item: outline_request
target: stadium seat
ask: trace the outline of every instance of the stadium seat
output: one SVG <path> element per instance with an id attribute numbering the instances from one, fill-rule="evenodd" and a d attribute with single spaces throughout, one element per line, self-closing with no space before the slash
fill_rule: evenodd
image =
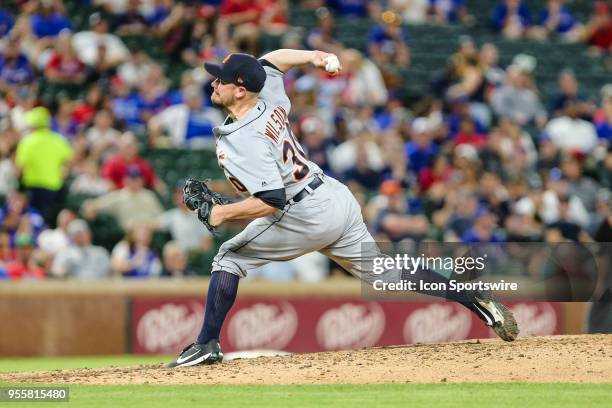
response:
<path id="1" fill-rule="evenodd" d="M 93 240 L 93 244 L 101 246 L 111 252 L 114 247 L 124 236 L 124 232 L 114 217 L 108 214 L 98 214 L 94 220 L 90 225 L 92 232 Z"/>
<path id="2" fill-rule="evenodd" d="M 151 244 L 151 248 L 159 255 L 161 260 L 163 248 L 167 242 L 172 241 L 172 237 L 169 232 L 161 231 L 156 231 L 153 235 Z"/>
<path id="3" fill-rule="evenodd" d="M 91 198 L 95 197 L 89 194 L 77 193 L 69 193 L 66 198 L 65 207 L 73 211 L 78 213 L 84 201 Z"/>

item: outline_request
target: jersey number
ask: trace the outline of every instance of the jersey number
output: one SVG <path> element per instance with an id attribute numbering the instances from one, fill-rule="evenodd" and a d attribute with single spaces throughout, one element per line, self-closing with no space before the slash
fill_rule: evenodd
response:
<path id="1" fill-rule="evenodd" d="M 310 172 L 309 167 L 305 163 L 306 160 L 302 151 L 293 143 L 287 139 L 284 139 L 283 144 L 283 161 L 286 165 L 291 155 L 291 159 L 294 165 L 295 169 L 292 174 L 295 180 L 298 181 L 304 179 Z M 293 140 L 293 136 L 291 135 L 291 136 Z"/>

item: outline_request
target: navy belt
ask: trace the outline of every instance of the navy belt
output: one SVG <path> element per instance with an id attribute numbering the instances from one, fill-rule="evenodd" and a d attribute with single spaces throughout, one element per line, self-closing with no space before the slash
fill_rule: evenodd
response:
<path id="1" fill-rule="evenodd" d="M 294 194 L 293 198 L 288 202 L 292 204 L 298 203 L 315 190 L 323 184 L 323 182 L 319 175 L 315 175 L 314 180 L 310 182 L 307 186 L 295 195 Z"/>

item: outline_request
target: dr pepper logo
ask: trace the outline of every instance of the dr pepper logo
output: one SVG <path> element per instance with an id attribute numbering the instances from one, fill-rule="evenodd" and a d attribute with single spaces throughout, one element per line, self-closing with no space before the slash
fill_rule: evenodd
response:
<path id="1" fill-rule="evenodd" d="M 239 310 L 231 317 L 228 327 L 228 340 L 237 350 L 262 349 L 282 350 L 289 343 L 297 331 L 298 323 L 298 318 L 297 313 L 293 306 L 287 302 L 280 302 L 276 303 L 257 303 L 251 306 Z"/>
<path id="2" fill-rule="evenodd" d="M 383 309 L 379 304 L 373 302 L 364 304 L 346 303 L 338 307 L 330 309 L 323 313 L 319 320 L 316 329 L 316 334 L 318 342 L 324 349 L 329 350 L 356 348 L 366 347 L 374 345 L 380 339 L 385 327 L 385 315 Z"/>
<path id="3" fill-rule="evenodd" d="M 197 335 L 200 328 L 203 317 L 203 309 L 200 303 L 194 301 L 188 303 L 178 304 L 170 303 L 166 303 L 158 307 L 150 309 L 144 313 L 138 322 L 136 332 L 137 339 L 140 345 L 149 352 L 170 353 L 174 353 L 185 345 L 191 343 Z"/>
<path id="4" fill-rule="evenodd" d="M 521 331 L 521 336 L 544 335 L 551 335 L 555 333 L 557 325 L 557 314 L 554 308 L 548 303 L 543 302 L 541 303 L 517 303 L 510 308 L 514 315 Z"/>
<path id="5" fill-rule="evenodd" d="M 426 307 L 418 309 L 409 315 L 404 323 L 403 334 L 404 340 L 409 343 L 434 343 L 461 340 L 467 338 L 471 328 L 471 317 L 470 313 L 467 309 L 459 308 L 446 303 L 441 304 L 435 303 Z"/>

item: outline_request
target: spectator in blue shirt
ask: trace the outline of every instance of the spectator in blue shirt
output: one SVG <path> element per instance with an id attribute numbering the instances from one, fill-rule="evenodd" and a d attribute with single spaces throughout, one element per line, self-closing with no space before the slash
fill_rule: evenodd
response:
<path id="1" fill-rule="evenodd" d="M 116 118 L 129 128 L 133 129 L 141 127 L 143 124 L 139 109 L 139 104 L 137 94 L 132 91 L 128 84 L 127 84 L 118 77 L 114 77 L 111 82 L 111 88 L 114 95 L 111 104 L 113 112 Z"/>
<path id="2" fill-rule="evenodd" d="M 191 86 L 184 89 L 184 103 L 170 106 L 153 116 L 149 122 L 149 137 L 153 146 L 161 146 L 169 142 L 177 147 L 209 148 L 214 146 L 213 127 L 223 121 L 223 116 L 218 109 L 206 107 L 203 102 L 203 96 L 200 88 L 196 86 Z M 161 136 L 163 132 L 169 136 L 169 140 Z"/>
<path id="3" fill-rule="evenodd" d="M 18 233 L 26 233 L 35 237 L 40 233 L 45 226 L 44 220 L 40 213 L 35 209 L 29 206 L 25 192 L 14 191 L 9 194 L 6 205 L 0 208 L 0 227 L 9 232 L 11 247 L 15 247 L 15 238 Z"/>
<path id="4" fill-rule="evenodd" d="M 148 24 L 152 26 L 156 26 L 162 23 L 171 13 L 174 6 L 175 8 L 175 1 L 173 0 L 166 1 L 156 2 L 154 10 L 152 14 L 147 18 Z"/>
<path id="5" fill-rule="evenodd" d="M 447 196 L 443 198 L 449 214 L 447 221 L 439 227 L 445 228 L 447 238 L 453 242 L 460 238 L 472 226 L 475 215 L 480 205 L 478 194 L 471 192 L 461 191 L 457 193 L 447 192 Z M 445 212 L 444 207 L 439 213 Z"/>
<path id="6" fill-rule="evenodd" d="M 395 13 L 388 11 L 383 14 L 382 18 L 383 22 L 373 27 L 368 36 L 368 49 L 370 57 L 379 65 L 383 64 L 392 63 L 405 66 L 409 63 L 410 54 L 408 44 L 408 33 L 401 24 L 401 17 Z"/>
<path id="7" fill-rule="evenodd" d="M 566 33 L 572 29 L 576 23 L 575 19 L 568 8 L 563 5 L 563 0 L 548 0 L 547 6 L 541 11 L 539 19 L 539 25 L 544 26 L 551 32 Z"/>
<path id="8" fill-rule="evenodd" d="M 583 30 L 581 25 L 577 23 L 569 8 L 564 5 L 564 0 L 548 0 L 547 4 L 540 14 L 538 20 L 538 26 L 532 30 L 533 37 L 539 39 L 543 40 L 550 36 L 558 35 L 561 38 L 567 41 L 574 42 L 579 41 Z"/>
<path id="9" fill-rule="evenodd" d="M 14 24 L 14 17 L 6 10 L 2 8 L 0 8 L 0 38 L 1 38 L 8 34 L 11 30 Z"/>
<path id="10" fill-rule="evenodd" d="M 418 241 L 426 237 L 428 225 L 427 219 L 422 213 L 421 203 L 417 200 L 409 199 L 401 183 L 397 180 L 389 179 L 380 184 L 380 194 L 386 198 L 386 205 L 380 209 L 375 218 L 374 225 L 375 235 L 378 240 L 388 240 L 392 242 L 399 242 L 406 239 L 416 240 Z"/>
<path id="11" fill-rule="evenodd" d="M 356 144 L 356 159 L 353 165 L 343 175 L 342 180 L 349 185 L 356 184 L 367 190 L 374 190 L 378 187 L 389 172 L 388 167 L 377 169 L 370 167 L 368 161 L 368 154 L 366 145 L 362 143 Z"/>
<path id="12" fill-rule="evenodd" d="M 73 116 L 73 110 L 74 104 L 69 100 L 65 98 L 58 98 L 58 107 L 51 120 L 51 130 L 63 136 L 72 142 L 75 139 L 81 128 Z"/>
<path id="13" fill-rule="evenodd" d="M 526 5 L 520 0 L 502 0 L 494 9 L 492 13 L 492 24 L 494 29 L 508 39 L 516 39 L 521 38 L 526 35 L 528 30 L 532 23 L 530 12 Z"/>
<path id="14" fill-rule="evenodd" d="M 412 125 L 412 141 L 407 142 L 405 146 L 405 152 L 408 159 L 408 163 L 410 170 L 417 174 L 423 169 L 430 166 L 439 152 L 439 148 L 433 141 L 428 126 L 427 120 L 423 118 L 417 118 Z"/>
<path id="15" fill-rule="evenodd" d="M 117 275 L 127 278 L 146 278 L 157 277 L 161 274 L 162 266 L 160 261 L 155 251 L 151 248 L 152 234 L 151 227 L 144 223 L 136 223 L 128 229 L 126 238 L 117 244 L 114 248 L 111 255 L 111 265 L 113 272 Z"/>
<path id="16" fill-rule="evenodd" d="M 602 105 L 601 110 L 598 111 L 594 118 L 594 123 L 596 127 L 597 133 L 600 143 L 608 147 L 612 146 L 612 85 L 608 84 L 602 88 Z"/>
<path id="17" fill-rule="evenodd" d="M 497 217 L 485 207 L 480 207 L 475 213 L 473 226 L 463 233 L 460 240 L 465 243 L 490 243 L 503 242 L 505 241 L 504 236 L 497 231 Z"/>
<path id="18" fill-rule="evenodd" d="M 56 7 L 54 2 L 49 0 L 42 0 L 39 5 L 37 12 L 32 15 L 31 22 L 32 30 L 36 37 L 40 38 L 49 37 L 55 37 L 64 29 L 72 30 L 72 25 L 69 19 Z"/>
<path id="19" fill-rule="evenodd" d="M 329 152 L 333 149 L 334 145 L 332 139 L 327 135 L 324 122 L 317 115 L 312 114 L 306 115 L 299 119 L 298 137 L 309 159 L 316 164 L 327 174 L 331 175 L 330 157 Z"/>
<path id="20" fill-rule="evenodd" d="M 21 53 L 21 40 L 17 37 L 13 37 L 8 40 L 4 48 L 4 52 L 0 53 L 0 91 L 6 91 L 26 85 L 32 84 L 34 80 L 34 73 L 26 56 Z"/>
<path id="21" fill-rule="evenodd" d="M 589 121 L 593 114 L 595 109 L 594 105 L 590 102 L 588 97 L 585 93 L 580 91 L 578 82 L 572 70 L 563 70 L 559 75 L 558 83 L 559 87 L 551 105 L 551 113 L 555 116 L 561 116 L 564 114 L 565 106 L 568 100 L 574 100 L 578 102 L 579 114 L 580 117 Z"/>
<path id="22" fill-rule="evenodd" d="M 150 23 L 142 14 L 140 10 L 140 0 L 128 0 L 126 6 L 126 10 L 122 13 L 115 16 L 112 21 L 115 28 L 115 32 L 120 35 L 141 35 L 145 33 Z"/>
<path id="23" fill-rule="evenodd" d="M 442 23 L 456 23 L 462 21 L 465 16 L 465 0 L 429 0 L 429 12 L 433 17 L 435 22 Z"/>
<path id="24" fill-rule="evenodd" d="M 367 18 L 373 12 L 372 8 L 375 2 L 368 0 L 326 0 L 326 6 L 334 10 L 336 15 L 343 17 L 348 17 Z"/>
<path id="25" fill-rule="evenodd" d="M 463 97 L 458 98 L 450 103 L 450 112 L 446 118 L 446 123 L 448 131 L 446 138 L 454 140 L 457 134 L 459 133 L 462 120 L 467 119 L 471 120 L 475 127 L 475 132 L 482 134 L 487 133 L 487 127 L 472 110 L 468 97 L 463 96 Z"/>
<path id="26" fill-rule="evenodd" d="M 153 116 L 169 105 L 169 103 L 164 93 L 161 94 L 150 88 L 146 88 L 142 87 L 136 95 L 136 98 L 138 109 L 142 118 L 141 120 L 144 124 Z"/>
<path id="27" fill-rule="evenodd" d="M 598 138 L 608 146 L 612 145 L 612 118 L 609 118 L 607 121 L 597 124 L 596 127 Z"/>
<path id="28" fill-rule="evenodd" d="M 332 53 L 336 53 L 343 48 L 337 38 L 335 19 L 330 10 L 324 7 L 320 7 L 315 13 L 317 18 L 317 25 L 312 28 L 306 37 L 305 43 L 308 49 L 315 50 L 320 50 Z"/>

